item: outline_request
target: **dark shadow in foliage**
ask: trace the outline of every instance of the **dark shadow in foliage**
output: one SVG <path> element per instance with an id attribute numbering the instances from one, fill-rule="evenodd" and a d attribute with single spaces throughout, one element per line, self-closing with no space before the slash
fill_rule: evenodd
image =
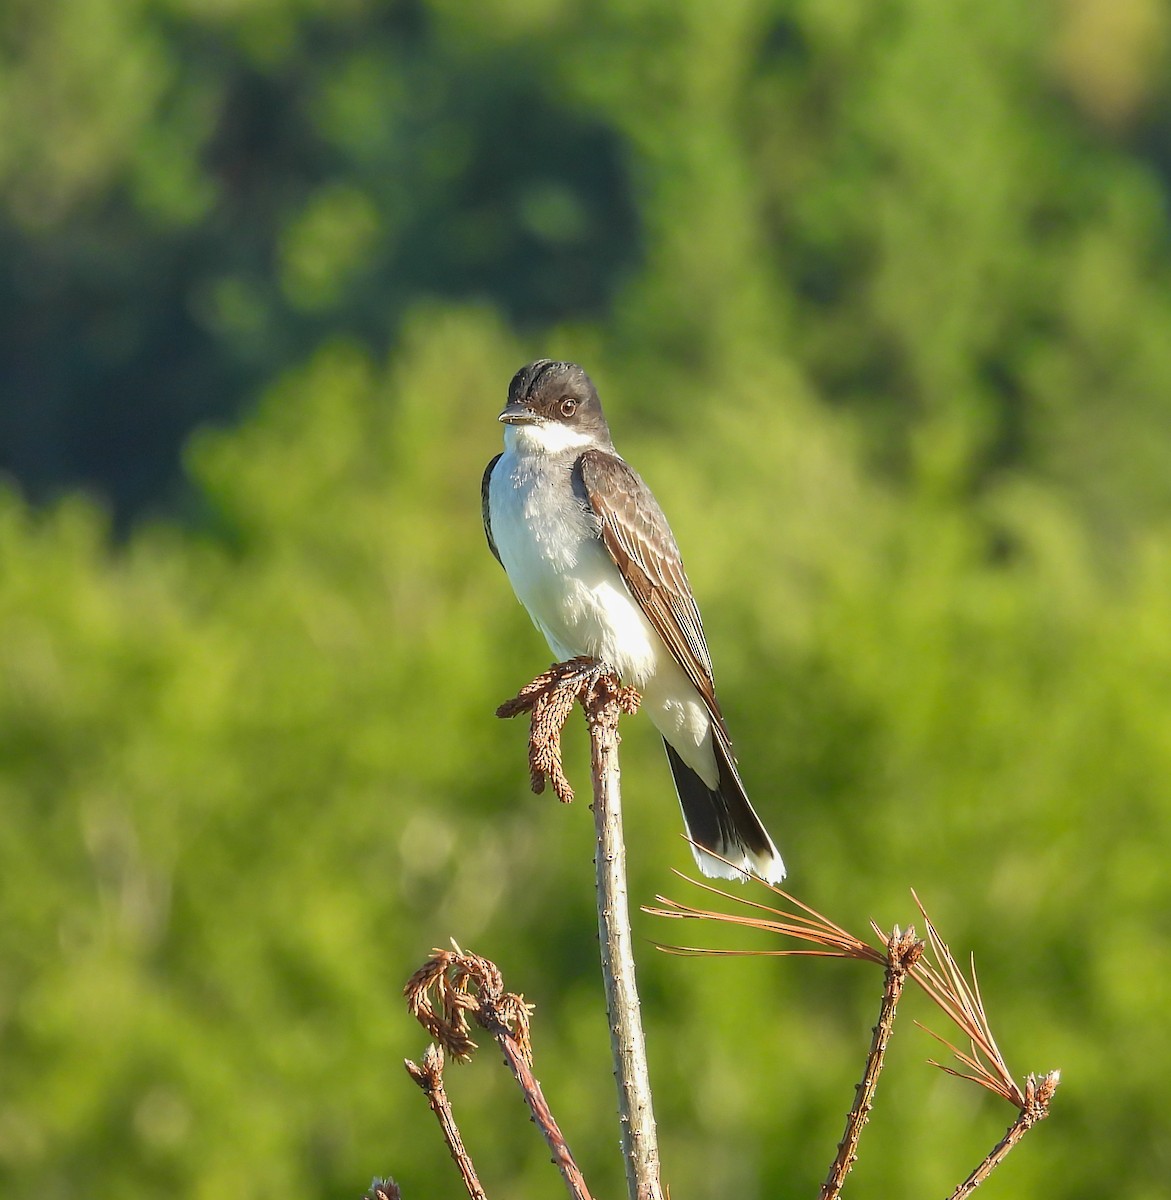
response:
<path id="1" fill-rule="evenodd" d="M 0 471 L 13 475 L 36 502 L 79 484 L 107 497 L 122 528 L 143 510 L 175 498 L 182 442 L 195 424 L 232 418 L 260 386 L 327 336 L 354 335 L 382 354 L 407 308 L 424 296 L 490 300 L 522 328 L 604 313 L 620 281 L 637 265 L 639 239 L 635 204 L 623 144 L 613 129 L 559 106 L 547 73 L 554 65 L 540 44 L 471 52 L 451 46 L 412 5 L 360 21 L 304 22 L 298 46 L 276 65 L 259 67 L 222 38 L 179 24 L 168 31 L 177 76 L 170 102 L 179 106 L 188 92 L 211 85 L 218 108 L 217 128 L 204 147 L 203 168 L 218 189 L 214 205 L 193 224 L 183 227 L 144 210 L 122 178 L 59 224 L 39 231 L 21 229 L 0 212 L 0 253 L 11 268 L 0 275 Z M 360 194 L 376 218 L 368 252 L 330 295 L 298 305 L 281 286 L 281 237 L 323 186 Z M 341 92 L 357 99 L 355 113 L 335 108 Z"/>

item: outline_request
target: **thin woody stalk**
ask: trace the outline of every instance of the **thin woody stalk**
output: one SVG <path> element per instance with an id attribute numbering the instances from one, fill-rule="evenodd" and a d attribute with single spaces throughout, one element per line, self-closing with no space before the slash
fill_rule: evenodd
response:
<path id="1" fill-rule="evenodd" d="M 1039 1077 L 1030 1075 L 1026 1081 L 1025 1102 L 1017 1118 L 1008 1129 L 1003 1137 L 980 1164 L 952 1194 L 949 1200 L 964 1200 L 984 1181 L 1031 1128 L 1048 1115 L 1050 1102 L 1059 1082 L 1060 1072 L 1054 1071 Z"/>
<path id="2" fill-rule="evenodd" d="M 627 893 L 618 753 L 619 704 L 607 689 L 600 688 L 585 706 L 589 723 L 596 837 L 596 877 L 601 957 L 618 1091 L 621 1131 L 630 1200 L 662 1200 L 658 1144 L 635 973 Z"/>
<path id="3" fill-rule="evenodd" d="M 601 959 L 617 1084 L 622 1141 L 630 1200 L 663 1200 L 657 1139 L 635 974 L 627 896 L 618 753 L 618 721 L 621 713 L 635 713 L 640 702 L 636 690 L 622 685 L 604 665 L 586 656 L 555 664 L 496 710 L 502 719 L 530 713 L 529 760 L 532 789 L 539 794 L 548 782 L 563 803 L 574 797 L 562 767 L 560 732 L 575 702 L 580 701 L 589 726 L 596 837 L 596 875 Z"/>
<path id="4" fill-rule="evenodd" d="M 590 1193 L 534 1074 L 529 1026 L 532 1008 L 520 995 L 506 992 L 499 968 L 487 958 L 460 949 L 454 942 L 452 950 L 435 949 L 427 961 L 411 976 L 404 988 L 408 1009 L 433 1038 L 458 1061 L 468 1061 L 476 1048 L 468 1021 L 469 1016 L 496 1041 L 546 1142 L 573 1200 L 591 1200 Z M 432 1045 L 421 1068 L 407 1061 L 407 1070 L 427 1094 L 472 1200 L 483 1200 L 483 1194 L 454 1123 L 442 1086 L 443 1053 Z"/>
<path id="5" fill-rule="evenodd" d="M 833 1163 L 819 1193 L 819 1200 L 836 1200 L 857 1157 L 857 1146 L 873 1106 L 873 1100 L 889 1042 L 893 1032 L 896 1009 L 909 970 L 922 954 L 925 945 L 916 939 L 912 929 L 901 934 L 897 926 L 887 939 L 887 959 L 884 990 L 878 1019 L 875 1025 L 863 1077 L 856 1090 L 854 1102 L 847 1117 L 845 1130 Z"/>
<path id="6" fill-rule="evenodd" d="M 835 1161 L 818 1200 L 833 1200 L 838 1194 L 855 1156 L 857 1141 L 871 1107 L 876 1081 L 893 1025 L 895 1006 L 906 978 L 911 978 L 970 1041 L 966 1050 L 928 1029 L 954 1056 L 960 1068 L 934 1063 L 948 1073 L 978 1084 L 1012 1104 L 1020 1113 L 1004 1136 L 948 1200 L 964 1200 L 991 1174 L 1028 1130 L 1046 1117 L 1060 1080 L 1060 1071 L 1028 1076 L 1023 1089 L 1014 1079 L 993 1036 L 973 966 L 967 978 L 916 896 L 915 900 L 927 929 L 927 943 L 915 941 L 913 933 L 884 935 L 871 923 L 886 948 L 884 954 L 777 887 L 769 889 L 793 907 L 789 910 L 773 908 L 691 879 L 694 884 L 765 915 L 710 911 L 659 896 L 661 907 L 644 910 L 657 915 L 679 919 L 727 922 L 812 944 L 815 948 L 762 951 L 715 950 L 690 947 L 659 947 L 679 954 L 767 954 L 790 956 L 838 957 L 883 964 L 886 970 L 884 995 L 867 1062 Z M 934 963 L 923 953 L 929 944 Z"/>
<path id="7" fill-rule="evenodd" d="M 421 1066 L 409 1060 L 404 1061 L 405 1070 L 423 1091 L 436 1117 L 446 1144 L 458 1168 L 465 1187 L 471 1200 L 486 1200 L 486 1196 L 480 1184 L 473 1164 L 465 1148 L 445 1091 L 442 1073 L 444 1060 L 442 1050 L 433 1044 L 428 1048 Z"/>
<path id="8" fill-rule="evenodd" d="M 570 1151 L 565 1138 L 551 1111 L 540 1084 L 533 1074 L 531 1061 L 524 1047 L 519 1044 L 504 1021 L 493 1011 L 485 1012 L 483 1005 L 475 1019 L 496 1038 L 506 1064 L 514 1075 L 532 1115 L 532 1119 L 543 1135 L 551 1153 L 552 1161 L 561 1174 L 572 1200 L 592 1200 L 584 1178 Z"/>

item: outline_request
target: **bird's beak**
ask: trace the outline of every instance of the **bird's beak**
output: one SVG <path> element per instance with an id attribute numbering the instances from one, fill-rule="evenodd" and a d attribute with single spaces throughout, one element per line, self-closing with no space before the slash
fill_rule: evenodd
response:
<path id="1" fill-rule="evenodd" d="M 539 422 L 541 418 L 532 409 L 520 402 L 510 402 L 498 416 L 499 422 L 515 425 L 534 424 Z"/>

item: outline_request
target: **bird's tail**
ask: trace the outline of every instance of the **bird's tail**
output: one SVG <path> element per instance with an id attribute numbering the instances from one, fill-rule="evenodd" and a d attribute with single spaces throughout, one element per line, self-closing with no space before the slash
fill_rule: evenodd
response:
<path id="1" fill-rule="evenodd" d="M 714 790 L 708 787 L 701 777 L 685 763 L 664 738 L 664 743 L 695 859 L 701 871 L 709 877 L 743 880 L 749 872 L 769 883 L 779 883 L 785 876 L 785 865 L 776 847 L 750 802 L 730 754 L 717 737 L 712 738 L 719 771 L 719 787 Z"/>

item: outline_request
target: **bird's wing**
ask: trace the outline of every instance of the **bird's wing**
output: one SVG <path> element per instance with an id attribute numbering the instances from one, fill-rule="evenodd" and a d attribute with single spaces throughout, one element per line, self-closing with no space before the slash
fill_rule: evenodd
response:
<path id="1" fill-rule="evenodd" d="M 728 736 L 715 694 L 711 660 L 700 617 L 679 551 L 665 517 L 646 484 L 620 457 L 602 450 L 586 450 L 574 465 L 583 497 L 599 521 L 601 539 L 642 611 L 701 696 L 723 738 Z"/>
<path id="2" fill-rule="evenodd" d="M 497 561 L 501 562 L 500 556 L 492 534 L 489 496 L 490 490 L 491 475 L 502 454 L 497 454 L 488 464 L 482 477 L 481 494 L 483 527 L 489 548 Z"/>

